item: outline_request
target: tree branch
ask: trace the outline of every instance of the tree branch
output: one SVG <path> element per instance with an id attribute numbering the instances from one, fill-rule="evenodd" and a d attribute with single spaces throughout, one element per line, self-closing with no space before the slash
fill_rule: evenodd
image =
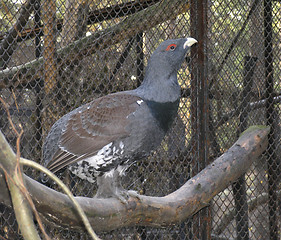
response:
<path id="1" fill-rule="evenodd" d="M 213 125 L 217 127 L 221 126 L 235 116 L 239 116 L 241 113 L 243 109 L 243 106 L 241 105 L 236 108 L 237 109 L 232 110 L 227 113 L 222 115 L 220 118 L 221 119 L 213 124 Z M 261 108 L 266 107 L 266 103 L 267 101 L 266 99 L 262 99 L 254 102 L 250 102 L 248 107 L 249 107 L 248 111 L 252 111 Z M 273 104 L 276 104 L 281 102 L 281 95 L 274 97 L 273 98 Z"/>
<path id="2" fill-rule="evenodd" d="M 23 236 L 27 240 L 39 240 L 40 238 L 37 231 L 33 221 L 32 213 L 30 209 L 29 203 L 25 197 L 23 190 L 23 180 L 20 175 L 17 163 L 17 157 L 8 144 L 6 140 L 0 130 L 0 168 L 3 168 L 7 184 L 4 181 L 4 186 L 8 188 L 11 195 L 10 194 L 12 204 L 15 211 L 16 218 L 18 222 L 19 227 Z M 3 182 L 1 182 L 1 187 L 3 186 Z M 4 175 L 0 174 L 3 178 Z"/>
<path id="3" fill-rule="evenodd" d="M 131 1 L 114 5 L 112 6 L 94 10 L 89 12 L 89 16 L 88 17 L 87 22 L 89 25 L 112 19 L 119 18 L 129 15 L 133 14 L 146 8 L 160 1 L 161 0 L 151 0 L 141 1 L 137 0 L 135 1 Z M 31 39 L 36 35 L 40 34 L 42 31 L 42 27 L 41 27 L 33 28 L 26 28 L 13 40 L 19 42 L 20 42 L 26 39 Z M 60 17 L 57 21 L 57 27 L 58 31 L 62 30 L 64 19 Z M 0 35 L 0 41 L 4 39 L 8 33 L 7 33 Z"/>
<path id="4" fill-rule="evenodd" d="M 56 53 L 57 56 L 58 68 L 69 61 L 78 61 L 85 57 L 92 55 L 98 50 L 100 50 L 134 36 L 141 31 L 145 31 L 161 23 L 174 18 L 187 10 L 188 4 L 185 0 L 165 0 L 158 3 L 128 17 L 121 22 L 107 29 L 95 32 L 94 34 L 76 41 L 63 48 L 59 49 Z M 17 86 L 26 84 L 33 80 L 43 76 L 43 57 L 22 65 L 3 70 L 0 74 L 0 88 L 16 87 Z"/>
<path id="5" fill-rule="evenodd" d="M 267 136 L 270 128 L 261 126 L 254 126 L 245 131 L 236 142 L 229 150 L 194 177 L 189 180 L 178 190 L 164 197 L 153 197 L 141 195 L 139 199 L 130 198 L 126 205 L 115 199 L 101 199 L 81 197 L 76 197 L 76 199 L 86 214 L 90 222 L 96 231 L 109 231 L 117 228 L 136 225 L 158 227 L 178 223 L 191 216 L 204 207 L 207 206 L 212 198 L 247 171 L 252 163 L 266 148 L 268 143 Z M 25 176 L 26 185 L 35 204 L 37 209 L 41 214 L 45 220 L 58 226 L 81 230 L 83 229 L 83 224 L 77 214 L 76 210 L 67 196 L 49 188 Z M 0 173 L 0 202 L 10 206 L 11 204 L 7 193 L 6 184 Z M 0 160 L 2 161 L 5 156 L 0 152 Z"/>
<path id="6" fill-rule="evenodd" d="M 32 12 L 34 3 L 36 1 L 32 0 L 29 0 L 23 4 L 21 8 L 19 17 L 18 17 L 17 21 L 9 31 L 5 37 L 1 42 L 0 47 L 0 54 L 1 58 L 0 59 L 0 69 L 4 69 L 6 68 L 11 57 L 13 53 L 17 46 L 17 42 L 16 39 L 20 34 L 24 28 Z"/>

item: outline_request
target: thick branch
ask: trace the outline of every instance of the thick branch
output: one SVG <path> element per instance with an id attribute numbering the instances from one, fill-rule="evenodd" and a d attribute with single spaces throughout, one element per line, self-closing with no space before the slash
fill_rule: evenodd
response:
<path id="1" fill-rule="evenodd" d="M 21 8 L 19 17 L 17 21 L 9 31 L 6 37 L 1 41 L 0 48 L 0 69 L 4 69 L 7 67 L 9 60 L 17 46 L 17 41 L 15 40 L 20 34 L 24 28 L 32 12 L 34 3 L 36 1 L 32 0 L 28 0 L 27 2 L 23 4 Z"/>
<path id="2" fill-rule="evenodd" d="M 133 14 L 146 8 L 160 1 L 158 0 L 149 0 L 143 1 L 135 0 L 137 1 L 132 1 L 114 5 L 109 7 L 107 7 L 100 9 L 93 10 L 89 12 L 89 16 L 87 20 L 88 25 L 104 21 L 122 17 Z M 34 27 L 36 28 L 26 28 L 13 40 L 19 42 L 20 42 L 26 39 L 30 39 L 39 34 L 42 32 L 42 27 L 37 27 L 39 28 Z M 57 28 L 59 31 L 62 29 L 64 20 L 63 18 L 59 18 L 57 21 Z M 0 35 L 0 40 L 4 39 L 7 36 L 3 35 Z"/>
<path id="3" fill-rule="evenodd" d="M 96 231 L 108 231 L 122 227 L 135 225 L 156 226 L 158 227 L 177 223 L 191 216 L 198 211 L 209 204 L 210 200 L 217 194 L 224 189 L 231 183 L 238 179 L 241 175 L 247 171 L 252 163 L 266 148 L 268 143 L 267 136 L 269 132 L 269 128 L 257 126 L 252 127 L 245 131 L 233 146 L 229 150 L 198 174 L 187 182 L 178 190 L 164 197 L 160 197 L 140 196 L 140 199 L 130 198 L 127 205 L 123 204 L 116 199 L 100 199 L 81 197 L 76 197 L 76 199 L 82 207 Z M 46 220 L 53 223 L 57 226 L 72 228 L 81 230 L 83 225 L 69 199 L 63 194 L 50 189 L 42 185 L 28 177 L 25 177 L 27 187 L 38 210 L 44 218 Z M 10 205 L 4 179 L 0 177 L 0 202 Z"/>
<path id="4" fill-rule="evenodd" d="M 100 50 L 134 36 L 139 32 L 148 30 L 155 26 L 168 20 L 173 19 L 180 14 L 186 11 L 188 5 L 185 0 L 165 0 L 167 1 L 162 1 L 130 16 L 121 22 L 107 29 L 95 32 L 93 35 L 80 39 L 57 51 L 57 57 L 58 63 L 63 64 L 69 61 L 78 61 L 85 57 L 93 54 L 98 50 Z M 32 80 L 38 78 L 43 75 L 43 58 L 41 57 L 26 64 L 3 70 L 0 74 L 0 88 L 15 87 L 19 85 L 26 84 Z"/>

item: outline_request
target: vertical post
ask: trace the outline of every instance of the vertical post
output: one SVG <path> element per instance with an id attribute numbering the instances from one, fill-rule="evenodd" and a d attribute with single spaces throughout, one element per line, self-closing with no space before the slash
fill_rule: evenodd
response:
<path id="1" fill-rule="evenodd" d="M 206 52 L 207 40 L 207 18 L 208 0 L 198 0 L 198 12 L 199 16 L 198 23 L 198 37 L 199 41 L 198 48 L 198 73 L 199 77 L 198 100 L 199 110 L 198 108 L 199 116 L 198 114 L 199 122 L 198 130 L 199 136 L 199 164 L 200 162 L 199 171 L 205 168 L 208 164 L 208 126 L 207 128 L 209 107 L 208 100 L 208 88 L 207 65 L 207 56 Z M 207 239 L 211 239 L 211 220 L 210 207 L 206 207 L 201 211 L 200 216 L 200 225 L 203 224 L 200 228 L 201 233 L 200 234 L 202 240 Z"/>
<path id="2" fill-rule="evenodd" d="M 197 156 L 193 162 L 194 166 L 197 165 L 197 173 L 207 166 L 208 162 L 208 125 L 207 127 L 209 109 L 208 104 L 208 88 L 207 65 L 207 56 L 206 52 L 207 40 L 207 18 L 208 0 L 199 0 L 197 1 L 191 1 L 191 27 L 192 31 L 191 35 L 198 40 L 197 48 L 192 50 L 193 66 L 191 88 L 191 117 L 192 115 L 191 123 L 193 132 L 192 136 L 193 156 Z M 198 237 L 198 238 L 203 240 L 207 239 L 211 239 L 211 219 L 209 206 L 199 212 L 195 228 L 196 228 L 194 238 Z"/>
<path id="3" fill-rule="evenodd" d="M 191 76 L 190 91 L 191 107 L 190 105 L 191 115 L 191 144 L 193 160 L 193 164 L 192 168 L 194 168 L 197 164 L 196 165 L 197 157 L 197 136 L 196 132 L 197 128 L 197 91 L 198 79 L 197 72 L 197 48 L 202 39 L 196 39 L 199 40 L 199 43 L 191 49 Z M 195 37 L 195 39 L 198 34 L 197 33 L 197 1 L 192 0 L 191 3 L 190 11 L 191 31 L 191 36 Z"/>
<path id="4" fill-rule="evenodd" d="M 197 26 L 197 1 L 193 0 L 190 3 L 191 7 L 190 8 L 191 34 L 192 37 L 196 38 L 199 42 L 196 47 L 191 48 L 191 69 L 190 98 L 191 103 L 190 106 L 190 113 L 191 118 L 190 122 L 191 126 L 191 149 L 192 153 L 191 170 L 192 178 L 198 171 L 198 149 L 197 145 L 198 141 L 197 124 L 198 114 L 197 110 L 198 108 L 197 97 L 198 78 L 197 71 L 198 73 L 197 66 L 197 49 L 198 45 L 203 39 L 198 39 Z M 188 227 L 189 235 L 193 236 L 194 239 L 199 239 L 199 234 L 197 229 L 199 229 L 199 214 L 195 214 L 192 218 Z"/>
<path id="5" fill-rule="evenodd" d="M 269 205 L 269 230 L 270 240 L 279 240 L 278 231 L 277 212 L 278 208 L 277 187 L 277 182 L 278 178 L 277 174 L 279 165 L 276 153 L 276 146 L 275 135 L 274 137 L 276 131 L 274 122 L 276 113 L 273 102 L 274 87 L 273 70 L 273 53 L 272 32 L 273 34 L 272 23 L 273 19 L 272 14 L 272 0 L 264 0 L 264 42 L 265 52 L 264 50 L 265 58 L 265 83 L 266 93 L 265 91 L 266 99 L 266 113 L 267 125 L 270 126 L 270 131 L 268 139 L 269 145 L 267 150 L 268 178 L 268 183 Z"/>
<path id="6" fill-rule="evenodd" d="M 43 57 L 44 79 L 44 83 L 45 93 L 48 95 L 52 93 L 57 83 L 57 65 L 55 53 L 56 53 L 56 0 L 43 0 L 41 3 L 42 9 L 42 15 L 43 25 L 44 39 L 43 44 L 44 42 Z"/>
<path id="7" fill-rule="evenodd" d="M 137 64 L 136 68 L 137 87 L 139 87 L 143 81 L 144 75 L 144 62 L 143 43 L 143 32 L 139 32 L 136 36 L 136 42 Z M 140 235 L 140 239 L 143 240 L 147 239 L 147 231 L 145 227 L 141 226 L 139 226 L 138 228 L 137 226 L 137 231 Z M 144 177 L 143 174 L 139 174 L 139 176 L 138 176 L 141 180 L 142 183 L 144 181 Z M 141 187 L 144 195 L 146 191 L 145 187 Z"/>
<path id="8" fill-rule="evenodd" d="M 237 240 L 245 240 L 249 239 L 249 228 L 248 209 L 246 189 L 245 176 L 243 175 L 232 185 L 235 203 L 236 209 L 236 220 L 237 236 Z M 244 71 L 243 86 L 243 90 L 241 95 L 242 99 L 241 103 L 242 111 L 240 117 L 240 123 L 237 135 L 239 135 L 246 130 L 247 126 L 248 115 L 248 111 L 250 99 L 250 95 L 253 83 L 253 78 L 254 70 L 257 58 L 253 57 L 248 57 L 248 56 L 244 58 Z"/>
<path id="9" fill-rule="evenodd" d="M 42 104 L 43 96 L 43 89 L 44 83 L 41 77 L 40 79 L 36 79 L 37 83 L 35 87 L 36 95 L 36 116 L 37 116 L 35 125 L 36 131 L 35 137 L 36 141 L 35 145 L 37 150 L 35 155 L 39 154 L 39 158 L 40 158 L 42 142 L 42 137 L 43 133 L 42 128 L 42 118 L 43 102 Z M 35 29 L 40 29 L 40 23 L 41 19 L 40 12 L 40 0 L 36 0 L 34 6 L 34 23 Z M 40 35 L 41 37 L 41 32 L 39 32 L 35 37 L 35 55 L 37 59 L 42 56 L 41 55 L 41 50 L 42 52 L 41 46 L 41 42 Z"/>
<path id="10" fill-rule="evenodd" d="M 41 9 L 40 7 L 41 3 L 40 0 L 36 0 L 34 6 L 34 23 L 35 29 L 40 29 L 41 26 L 40 25 L 41 18 L 40 9 Z M 41 39 L 40 41 L 41 34 L 41 30 L 39 33 L 35 35 L 35 54 L 36 58 L 39 58 L 41 55 Z"/>
<path id="11" fill-rule="evenodd" d="M 143 33 L 141 32 L 137 34 L 136 39 L 137 44 L 136 48 L 137 56 L 137 86 L 141 86 L 139 85 L 143 82 L 144 74 L 144 61 L 143 44 Z"/>
<path id="12" fill-rule="evenodd" d="M 241 96 L 242 97 L 241 102 L 242 112 L 241 110 L 240 119 L 239 130 L 238 135 L 239 135 L 244 131 L 245 131 L 248 126 L 247 120 L 248 120 L 249 107 L 250 97 L 252 89 L 253 83 L 253 77 L 256 64 L 258 58 L 256 57 L 247 56 L 245 57 L 244 58 L 244 73 L 243 84 L 243 88 Z"/>

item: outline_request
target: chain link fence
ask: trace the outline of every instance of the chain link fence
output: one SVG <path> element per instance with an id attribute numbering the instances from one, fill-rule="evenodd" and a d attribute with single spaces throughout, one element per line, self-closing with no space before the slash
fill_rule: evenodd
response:
<path id="1" fill-rule="evenodd" d="M 2 0 L 0 11 L 0 96 L 7 103 L 14 125 L 21 125 L 24 131 L 20 144 L 22 156 L 40 162 L 42 144 L 53 123 L 67 112 L 93 99 L 109 93 L 136 88 L 142 82 L 147 59 L 160 42 L 166 39 L 191 36 L 203 43 L 194 47 L 184 63 L 178 75 L 182 93 L 178 115 L 173 127 L 159 148 L 148 158 L 132 166 L 122 181 L 126 189 L 133 189 L 145 195 L 163 196 L 176 190 L 229 148 L 249 125 L 269 125 L 271 129 L 268 149 L 241 178 L 215 197 L 209 206 L 180 224 L 164 228 L 132 227 L 99 234 L 102 239 L 266 239 L 276 240 L 280 238 L 281 193 L 280 172 L 281 144 L 280 140 L 281 82 L 281 2 L 268 0 L 211 0 L 192 1 L 124 0 Z M 0 204 L 0 239 L 21 239 L 13 211 Z M 75 195 L 93 197 L 97 187 L 66 172 L 62 177 Z M 88 234 L 46 226 L 47 233 L 53 239 L 89 239 Z M 1 130 L 15 149 L 17 137 L 9 124 L 6 111 L 1 106 L 0 123 Z M 25 167 L 26 174 L 38 179 L 38 172 Z"/>

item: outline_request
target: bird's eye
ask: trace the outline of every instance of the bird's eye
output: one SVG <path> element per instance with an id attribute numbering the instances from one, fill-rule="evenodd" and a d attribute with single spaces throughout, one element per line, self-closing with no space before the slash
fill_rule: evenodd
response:
<path id="1" fill-rule="evenodd" d="M 176 49 L 176 44 L 170 44 L 166 49 L 166 51 L 172 51 Z"/>

